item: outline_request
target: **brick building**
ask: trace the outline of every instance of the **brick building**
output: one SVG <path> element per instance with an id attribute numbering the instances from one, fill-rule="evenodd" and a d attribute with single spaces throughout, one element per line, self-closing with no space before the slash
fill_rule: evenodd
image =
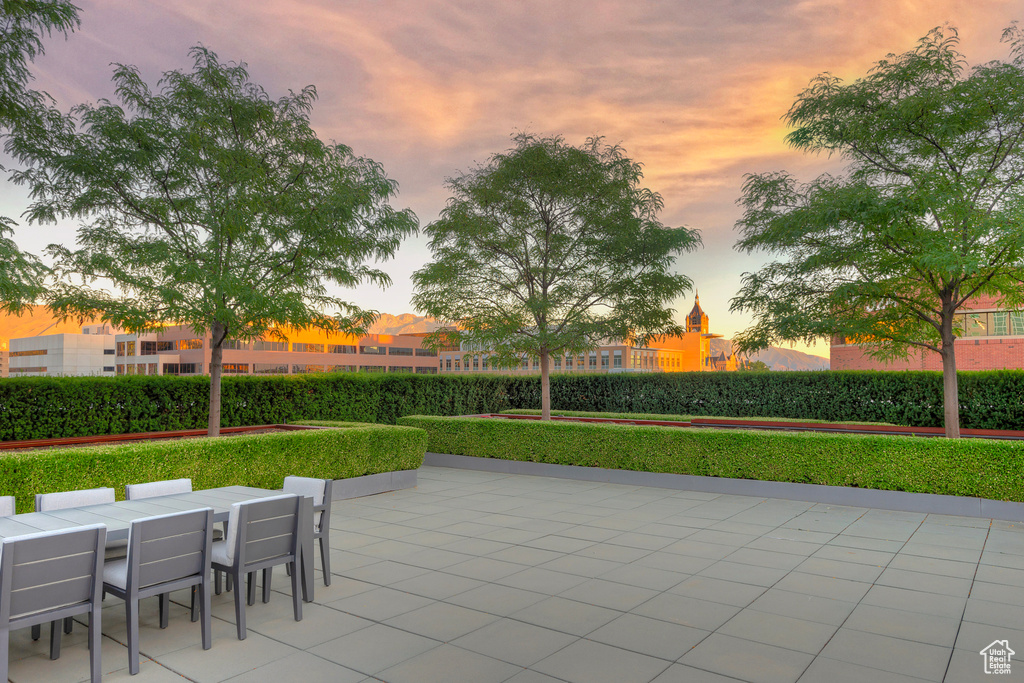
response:
<path id="1" fill-rule="evenodd" d="M 994 297 L 980 297 L 969 302 L 964 313 L 959 313 L 962 336 L 955 341 L 957 370 L 1024 369 L 1024 311 L 1001 309 Z M 838 335 L 832 339 L 829 367 L 833 370 L 942 370 L 941 358 L 938 353 L 921 349 L 912 349 L 907 358 L 884 363 L 868 356 L 865 352 L 866 344 L 852 344 Z"/>

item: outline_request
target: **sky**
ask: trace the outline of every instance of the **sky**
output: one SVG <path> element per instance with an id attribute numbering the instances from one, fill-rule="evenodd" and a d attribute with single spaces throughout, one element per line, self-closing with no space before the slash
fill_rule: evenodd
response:
<path id="1" fill-rule="evenodd" d="M 749 315 L 729 312 L 729 303 L 741 287 L 743 273 L 759 269 L 768 257 L 737 252 L 735 227 L 744 174 L 784 169 L 807 181 L 823 172 L 842 172 L 841 159 L 800 154 L 786 146 L 783 116 L 813 77 L 826 71 L 849 81 L 863 75 L 886 54 L 906 52 L 932 28 L 946 23 L 959 29 L 962 49 L 971 64 L 1006 58 L 1007 48 L 998 42 L 1003 29 L 1024 14 L 1020 0 L 714 0 L 517 0 L 501 2 L 434 0 L 77 0 L 82 26 L 66 40 L 58 36 L 46 42 L 46 54 L 33 64 L 34 88 L 48 92 L 62 108 L 113 96 L 111 63 L 133 64 L 152 85 L 165 71 L 191 68 L 187 49 L 202 43 L 225 61 L 245 61 L 251 77 L 274 98 L 312 83 L 320 94 L 310 120 L 321 139 L 338 141 L 381 163 L 401 188 L 392 205 L 413 209 L 423 227 L 437 218 L 448 197 L 444 179 L 472 169 L 511 145 L 511 134 L 561 135 L 572 145 L 598 134 L 644 165 L 644 185 L 664 197 L 663 224 L 700 229 L 704 248 L 678 258 L 676 268 L 694 281 L 712 331 L 730 337 L 752 324 Z M 413 312 L 411 274 L 431 259 L 425 235 L 407 239 L 396 258 L 382 265 L 394 284 L 384 291 L 367 285 L 337 293 L 359 306 L 393 314 Z M 77 224 L 28 225 L 21 221 L 14 237 L 21 248 L 39 254 L 50 242 L 73 244 Z M 0 181 L 0 215 L 16 217 L 29 205 L 24 189 Z M 693 305 L 693 292 L 672 303 L 680 322 Z M 827 343 L 794 348 L 828 356 Z"/>

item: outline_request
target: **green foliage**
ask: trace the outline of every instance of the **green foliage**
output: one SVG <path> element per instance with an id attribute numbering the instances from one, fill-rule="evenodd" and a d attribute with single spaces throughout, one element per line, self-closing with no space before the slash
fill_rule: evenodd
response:
<path id="1" fill-rule="evenodd" d="M 957 440 L 908 437 L 765 432 L 469 418 L 411 416 L 400 419 L 399 423 L 428 431 L 427 451 L 490 458 L 651 472 L 815 484 L 976 497 L 1024 502 L 1024 469 L 1010 465 L 1024 455 L 1024 443 L 988 440 Z"/>
<path id="2" fill-rule="evenodd" d="M 221 354 L 225 339 L 247 340 L 277 334 L 280 325 L 360 334 L 375 317 L 331 295 L 329 285 L 391 284 L 384 270 L 365 264 L 393 257 L 402 238 L 416 229 L 415 215 L 388 206 L 398 187 L 375 161 L 354 156 L 348 146 L 322 143 L 308 121 L 317 92 L 311 85 L 275 100 L 250 80 L 245 64 L 221 63 L 209 49 L 194 47 L 192 72 L 166 71 L 154 94 L 134 67 L 117 65 L 113 81 L 121 104 L 105 101 L 77 106 L 69 117 L 51 114 L 44 125 L 12 137 L 10 150 L 28 168 L 13 175 L 17 182 L 29 185 L 34 200 L 26 215 L 34 222 L 54 222 L 59 216 L 90 221 L 78 231 L 78 251 L 53 244 L 49 249 L 60 277 L 84 279 L 82 285 L 60 280 L 50 294 L 50 304 L 59 315 L 97 315 L 131 332 L 182 324 L 212 335 L 210 426 L 218 425 Z M 115 284 L 122 296 L 92 285 L 97 279 Z"/>
<path id="3" fill-rule="evenodd" d="M 744 274 L 742 289 L 732 301 L 731 310 L 753 313 L 756 324 L 733 340 L 741 350 L 762 348 L 785 341 L 806 341 L 840 335 L 867 343 L 867 351 L 880 358 L 904 357 L 912 347 L 941 353 L 947 382 L 946 425 L 950 437 L 958 433 L 954 339 L 961 334 L 954 316 L 972 296 L 991 295 L 1019 302 L 1024 269 L 1024 33 L 1014 26 L 1003 35 L 1010 46 L 1010 59 L 966 68 L 955 29 L 934 29 L 911 51 L 881 60 L 867 76 L 848 84 L 826 72 L 813 80 L 787 113 L 790 145 L 808 152 L 838 154 L 849 163 L 844 177 L 824 175 L 805 185 L 784 171 L 747 176 L 740 202 L 745 213 L 736 225 L 742 234 L 736 248 L 747 252 L 764 251 L 778 258 L 757 272 Z"/>
<path id="4" fill-rule="evenodd" d="M 771 422 L 792 421 L 794 418 L 761 416 L 756 418 L 715 415 L 679 415 L 636 413 L 620 413 L 556 410 L 552 410 L 550 415 L 565 417 L 617 419 L 622 420 L 638 420 L 688 422 L 696 418 L 705 419 L 755 419 L 760 422 Z M 542 411 L 531 409 L 511 409 L 501 411 L 501 414 L 518 415 L 539 415 Z M 800 418 L 800 422 L 816 423 L 827 422 L 824 420 Z M 829 420 L 828 424 L 843 424 L 843 421 Z M 861 421 L 854 424 L 869 424 Z M 889 424 L 887 423 L 869 423 L 873 424 Z"/>
<path id="5" fill-rule="evenodd" d="M 40 110 L 45 107 L 47 96 L 26 87 L 33 77 L 29 70 L 29 63 L 44 52 L 43 38 L 57 32 L 66 35 L 79 26 L 77 8 L 65 0 L 0 0 L 0 133 L 6 134 L 7 129 L 30 126 L 37 122 Z M 44 292 L 42 281 L 47 269 L 33 256 L 20 251 L 14 241 L 7 236 L 11 234 L 16 223 L 8 217 L 0 216 L 0 311 L 19 312 Z"/>
<path id="6" fill-rule="evenodd" d="M 417 468 L 421 465 L 426 446 L 426 434 L 420 430 L 403 427 L 372 425 L 344 425 L 344 428 L 160 441 L 85 447 L 56 448 L 47 450 L 6 452 L 0 455 L 0 493 L 17 496 L 18 512 L 31 512 L 35 493 L 112 486 L 121 499 L 125 484 L 186 477 L 191 478 L 196 489 L 241 485 L 275 489 L 281 487 L 285 476 L 290 475 L 340 479 Z"/>
<path id="7" fill-rule="evenodd" d="M 641 339 L 680 331 L 667 304 L 690 288 L 690 279 L 673 271 L 674 257 L 701 244 L 698 232 L 684 228 L 669 229 L 657 220 L 664 203 L 658 194 L 641 187 L 641 165 L 627 158 L 620 147 L 604 145 L 600 138 L 591 138 L 581 147 L 568 146 L 561 137 L 541 138 L 523 133 L 514 137 L 515 146 L 505 154 L 494 154 L 488 164 L 446 182 L 453 195 L 439 220 L 426 227 L 434 260 L 414 274 L 415 306 L 449 327 L 427 339 L 436 348 L 460 343 L 489 352 L 492 366 L 515 366 L 526 356 L 540 358 L 543 376 L 547 376 L 549 354 L 582 353 L 606 339 Z"/>
<path id="8" fill-rule="evenodd" d="M 504 376 L 480 377 L 423 376 L 403 374 L 372 375 L 340 373 L 336 374 L 259 377 L 229 377 L 224 380 L 222 427 L 295 422 L 302 419 L 394 424 L 399 416 L 410 414 L 434 414 L 449 415 L 490 413 L 518 405 L 539 406 L 537 378 Z M 8 378 L 0 382 L 0 441 L 144 432 L 200 428 L 205 425 L 208 411 L 209 379 L 205 377 L 136 376 L 111 378 L 71 377 Z"/>
<path id="9" fill-rule="evenodd" d="M 771 373 L 687 373 L 555 375 L 551 383 L 553 402 L 560 412 L 609 413 L 638 419 L 666 416 L 737 417 L 928 426 L 942 426 L 942 375 L 934 372 L 775 372 Z M 541 409 L 538 376 L 487 375 L 334 374 L 224 378 L 223 427 L 319 420 L 392 424 L 405 415 L 465 415 Z M 0 381 L 0 441 L 202 428 L 206 422 L 209 379 L 204 377 L 133 376 L 113 378 L 12 378 Z M 966 428 L 1024 430 L 1024 371 L 961 372 L 961 408 Z"/>

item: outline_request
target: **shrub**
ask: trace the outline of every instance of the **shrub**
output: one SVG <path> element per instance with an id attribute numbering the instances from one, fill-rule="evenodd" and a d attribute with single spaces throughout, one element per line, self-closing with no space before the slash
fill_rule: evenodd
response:
<path id="1" fill-rule="evenodd" d="M 196 489 L 241 485 L 272 489 L 281 487 L 285 476 L 292 475 L 339 479 L 400 470 L 415 469 L 421 465 L 426 447 L 426 435 L 422 430 L 405 427 L 373 425 L 347 426 L 343 428 L 127 443 L 123 444 L 6 452 L 0 456 L 0 495 L 16 495 L 19 512 L 32 511 L 35 493 L 111 486 L 121 498 L 125 484 L 188 477 Z"/>
<path id="2" fill-rule="evenodd" d="M 917 437 L 774 432 L 495 419 L 411 416 L 400 419 L 400 424 L 421 428 L 428 432 L 428 451 L 491 458 L 640 471 L 804 483 L 942 494 L 1024 502 L 1024 471 L 1015 462 L 1024 455 L 1024 442 L 971 439 L 952 440 Z"/>

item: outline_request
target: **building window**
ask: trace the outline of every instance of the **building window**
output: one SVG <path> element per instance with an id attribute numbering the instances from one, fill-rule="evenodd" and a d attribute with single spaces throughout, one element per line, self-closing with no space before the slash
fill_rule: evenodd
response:
<path id="1" fill-rule="evenodd" d="M 473 368 L 474 372 L 479 370 L 480 357 L 474 354 L 473 359 Z"/>
<path id="2" fill-rule="evenodd" d="M 168 363 L 163 365 L 163 375 L 186 375 L 201 374 L 202 365 L 195 363 Z"/>
<path id="3" fill-rule="evenodd" d="M 125 365 L 123 364 L 117 364 L 116 367 L 116 374 L 119 375 L 124 375 L 125 373 Z"/>
<path id="4" fill-rule="evenodd" d="M 446 366 L 445 370 L 450 372 L 452 369 L 452 360 L 451 356 L 446 356 L 445 363 L 446 361 Z"/>
<path id="5" fill-rule="evenodd" d="M 333 365 L 329 367 L 328 372 L 357 372 L 357 365 Z"/>
<path id="6" fill-rule="evenodd" d="M 324 344 L 320 343 L 294 343 L 292 347 L 294 352 L 320 353 L 324 353 Z"/>
<path id="7" fill-rule="evenodd" d="M 438 352 L 433 349 L 421 348 L 416 348 L 414 351 L 416 356 L 434 357 L 438 356 Z"/>
<path id="8" fill-rule="evenodd" d="M 379 346 L 359 346 L 359 353 L 367 355 L 386 355 L 387 347 Z"/>
<path id="9" fill-rule="evenodd" d="M 597 366 L 597 356 L 596 352 L 590 352 L 589 357 L 589 370 L 596 370 Z"/>
<path id="10" fill-rule="evenodd" d="M 125 356 L 125 342 L 116 342 L 116 356 Z"/>
<path id="11" fill-rule="evenodd" d="M 204 343 L 202 339 L 187 339 L 178 341 L 178 350 L 189 350 L 204 349 Z M 128 343 L 132 345 L 132 342 Z M 131 352 L 129 355 L 133 355 Z"/>
<path id="12" fill-rule="evenodd" d="M 249 364 L 245 363 L 222 363 L 222 374 L 249 374 Z"/>
<path id="13" fill-rule="evenodd" d="M 294 364 L 291 366 L 292 370 L 292 374 L 298 374 L 321 373 L 325 372 L 325 366 L 317 364 Z"/>
<path id="14" fill-rule="evenodd" d="M 565 359 L 565 369 L 568 371 L 573 369 L 573 357 L 571 356 L 566 356 Z"/>
<path id="15" fill-rule="evenodd" d="M 42 350 L 37 350 L 15 351 L 9 353 L 9 357 L 15 357 L 38 356 L 47 355 L 48 351 L 44 349 Z"/>
<path id="16" fill-rule="evenodd" d="M 160 352 L 167 352 L 175 350 L 173 341 L 141 341 L 140 344 L 141 355 L 154 355 Z M 118 345 L 123 344 L 123 342 L 119 342 Z M 117 355 L 123 355 L 121 352 Z"/>
<path id="17" fill-rule="evenodd" d="M 104 372 L 108 372 L 112 373 L 116 371 L 114 366 L 104 366 L 103 369 Z"/>
<path id="18" fill-rule="evenodd" d="M 104 349 L 104 355 L 114 355 L 116 350 L 112 349 Z"/>
<path id="19" fill-rule="evenodd" d="M 386 372 L 386 366 L 378 366 L 380 365 L 369 366 L 363 365 L 365 366 L 360 366 L 360 372 L 368 372 L 381 373 Z"/>
<path id="20" fill-rule="evenodd" d="M 609 351 L 601 350 L 601 368 L 607 370 L 609 367 Z"/>
<path id="21" fill-rule="evenodd" d="M 553 358 L 554 368 L 556 370 L 561 370 L 561 356 L 556 356 Z"/>
<path id="22" fill-rule="evenodd" d="M 399 347 L 390 347 L 389 355 L 396 356 L 413 356 L 413 348 Z"/>
<path id="23" fill-rule="evenodd" d="M 288 343 L 283 341 L 278 341 L 258 340 L 253 343 L 253 351 L 274 351 L 276 352 L 288 350 Z M 286 369 L 284 373 L 288 373 Z"/>
<path id="24" fill-rule="evenodd" d="M 415 374 L 437 374 L 438 369 L 433 367 L 415 367 Z"/>
<path id="25" fill-rule="evenodd" d="M 288 365 L 284 364 L 266 363 L 253 363 L 253 374 L 288 374 Z"/>
<path id="26" fill-rule="evenodd" d="M 353 354 L 357 353 L 357 347 L 354 345 L 332 344 L 327 344 L 327 352 L 335 354 Z"/>
<path id="27" fill-rule="evenodd" d="M 222 348 L 226 350 L 243 350 L 247 349 L 247 344 L 241 341 L 237 340 L 226 339 L 222 343 Z"/>
<path id="28" fill-rule="evenodd" d="M 152 376 L 158 374 L 158 367 L 157 363 L 149 363 L 148 366 L 148 374 Z M 111 372 L 114 368 L 110 368 Z"/>
<path id="29" fill-rule="evenodd" d="M 409 366 L 388 366 L 388 372 L 396 373 L 411 372 L 413 371 L 413 368 Z"/>
<path id="30" fill-rule="evenodd" d="M 613 368 L 622 368 L 622 350 L 616 350 L 613 354 Z"/>
<path id="31" fill-rule="evenodd" d="M 40 367 L 9 368 L 9 373 L 25 373 L 46 372 L 48 368 L 44 366 Z"/>
<path id="32" fill-rule="evenodd" d="M 482 371 L 488 371 L 489 358 L 490 357 L 485 355 L 482 359 L 481 364 Z"/>
<path id="33" fill-rule="evenodd" d="M 524 371 L 529 369 L 529 357 L 525 355 L 522 358 L 521 367 Z"/>

